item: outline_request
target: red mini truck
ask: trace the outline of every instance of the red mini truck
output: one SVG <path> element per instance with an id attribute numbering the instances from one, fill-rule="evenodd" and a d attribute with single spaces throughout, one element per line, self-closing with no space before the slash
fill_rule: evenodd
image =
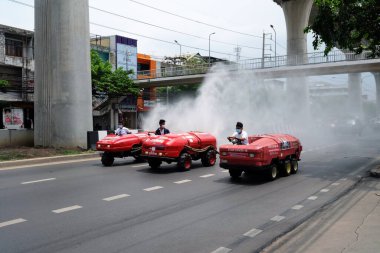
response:
<path id="1" fill-rule="evenodd" d="M 142 144 L 145 140 L 149 138 L 149 134 L 147 133 L 143 133 L 129 134 L 120 136 L 113 134 L 108 135 L 104 138 L 96 143 L 96 149 L 99 151 L 103 151 L 101 161 L 104 166 L 112 166 L 115 157 L 122 158 L 132 156 L 137 160 L 141 160 L 140 153 L 141 155 L 141 148 Z"/>
<path id="2" fill-rule="evenodd" d="M 152 169 L 158 169 L 163 161 L 168 163 L 177 162 L 177 167 L 181 170 L 189 170 L 192 165 L 192 160 L 196 160 L 201 159 L 203 166 L 213 166 L 216 162 L 217 147 L 216 144 L 216 139 L 212 134 L 201 132 L 187 132 L 185 133 L 161 135 L 151 137 L 143 143 L 141 156 L 147 159 L 149 164 Z"/>
<path id="3" fill-rule="evenodd" d="M 228 169 L 231 177 L 235 179 L 239 178 L 243 171 L 248 174 L 261 171 L 264 171 L 270 180 L 276 179 L 280 171 L 285 177 L 298 172 L 298 162 L 300 159 L 302 148 L 300 141 L 294 136 L 286 134 L 266 134 L 264 135 L 259 135 L 249 136 L 248 145 L 236 145 L 230 144 L 219 146 L 220 167 L 223 168 Z"/>

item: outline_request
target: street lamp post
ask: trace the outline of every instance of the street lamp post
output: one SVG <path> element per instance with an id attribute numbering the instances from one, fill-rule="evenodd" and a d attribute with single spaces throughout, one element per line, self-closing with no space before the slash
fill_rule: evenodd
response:
<path id="1" fill-rule="evenodd" d="M 180 52 L 179 57 L 181 57 L 181 44 L 177 42 L 179 41 L 175 40 L 173 41 L 180 46 Z"/>
<path id="2" fill-rule="evenodd" d="M 209 35 L 209 54 L 208 63 L 210 66 L 210 39 L 211 35 L 215 34 L 215 32 L 214 32 L 210 34 Z"/>
<path id="3" fill-rule="evenodd" d="M 276 47 L 277 43 L 276 42 L 276 30 L 275 30 L 273 25 L 270 25 L 270 26 L 273 30 L 275 34 L 275 67 L 277 67 L 277 60 Z"/>

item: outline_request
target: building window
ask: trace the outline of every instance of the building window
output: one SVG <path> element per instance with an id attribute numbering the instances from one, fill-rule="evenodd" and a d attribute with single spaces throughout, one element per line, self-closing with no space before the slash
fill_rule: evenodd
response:
<path id="1" fill-rule="evenodd" d="M 10 39 L 6 39 L 5 41 L 6 55 L 11 56 L 19 57 L 23 57 L 23 42 L 15 40 Z"/>
<path id="2" fill-rule="evenodd" d="M 151 95 L 150 88 L 145 88 L 143 91 L 143 100 L 149 100 L 151 99 Z"/>

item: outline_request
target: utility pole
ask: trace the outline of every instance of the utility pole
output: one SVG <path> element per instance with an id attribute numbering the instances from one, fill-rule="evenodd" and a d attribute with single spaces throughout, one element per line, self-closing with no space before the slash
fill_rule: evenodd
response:
<path id="1" fill-rule="evenodd" d="M 210 39 L 211 35 L 215 34 L 215 32 L 214 32 L 210 34 L 209 35 L 209 54 L 208 63 L 210 66 Z"/>
<path id="2" fill-rule="evenodd" d="M 263 33 L 263 38 L 262 53 L 262 68 L 264 68 L 264 60 L 265 46 L 265 35 L 266 35 L 264 31 Z"/>
<path id="3" fill-rule="evenodd" d="M 276 30 L 275 30 L 273 25 L 271 25 L 269 26 L 273 29 L 275 36 L 275 67 L 277 67 L 277 59 L 276 48 L 277 44 L 276 39 Z"/>

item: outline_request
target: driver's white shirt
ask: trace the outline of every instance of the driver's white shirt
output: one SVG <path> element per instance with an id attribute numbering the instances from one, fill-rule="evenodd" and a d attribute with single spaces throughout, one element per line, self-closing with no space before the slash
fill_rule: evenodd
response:
<path id="1" fill-rule="evenodd" d="M 248 145 L 248 136 L 247 131 L 246 133 L 243 129 L 241 133 L 242 134 L 240 134 L 236 132 L 234 132 L 232 136 L 240 139 L 246 139 L 242 141 L 242 145 Z"/>

